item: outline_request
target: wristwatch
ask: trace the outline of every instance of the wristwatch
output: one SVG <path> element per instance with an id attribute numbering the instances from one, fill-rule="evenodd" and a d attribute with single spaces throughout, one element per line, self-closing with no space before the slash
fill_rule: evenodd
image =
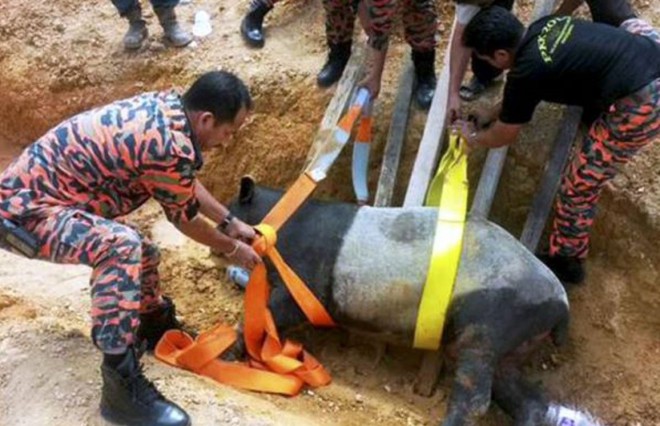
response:
<path id="1" fill-rule="evenodd" d="M 230 223 L 232 222 L 235 217 L 230 211 L 225 217 L 221 223 L 219 224 L 218 229 L 223 232 L 225 232 Z"/>

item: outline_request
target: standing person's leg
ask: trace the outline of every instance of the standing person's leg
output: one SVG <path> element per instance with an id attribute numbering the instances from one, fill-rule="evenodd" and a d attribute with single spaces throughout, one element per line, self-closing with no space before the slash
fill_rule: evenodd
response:
<path id="1" fill-rule="evenodd" d="M 415 98 L 418 105 L 425 110 L 430 107 L 434 95 L 437 82 L 435 71 L 435 51 L 437 44 L 437 14 L 435 0 L 405 0 L 403 7 L 403 21 L 406 40 L 412 49 L 412 57 L 415 69 L 416 79 Z"/>
<path id="2" fill-rule="evenodd" d="M 188 45 L 193 39 L 192 34 L 186 31 L 180 26 L 175 13 L 175 8 L 178 4 L 180 0 L 151 0 L 151 3 L 167 38 L 175 47 L 182 47 Z"/>
<path id="3" fill-rule="evenodd" d="M 562 281 L 570 283 L 580 283 L 584 277 L 582 261 L 588 255 L 589 233 L 596 211 L 596 206 L 603 184 L 614 177 L 617 171 L 617 165 L 626 164 L 639 149 L 653 141 L 660 133 L 660 78 L 638 91 L 615 102 L 607 113 L 602 114 L 592 125 L 583 145 L 582 150 L 574 159 L 566 173 L 557 198 L 552 233 L 550 237 L 550 256 L 541 256 L 542 260 L 549 266 Z M 660 44 L 660 33 L 645 21 L 636 18 L 622 22 L 621 28 L 632 33 L 646 36 Z"/>
<path id="4" fill-rule="evenodd" d="M 152 280 L 149 293 L 152 307 L 157 306 L 157 285 L 153 281 L 153 270 L 143 274 L 143 265 L 154 265 L 154 259 L 145 258 L 143 251 L 143 241 L 137 232 L 125 225 L 82 211 L 53 206 L 42 219 L 30 219 L 22 225 L 36 236 L 40 245 L 39 258 L 59 263 L 86 264 L 93 268 L 91 283 L 92 307 L 92 338 L 95 344 L 104 354 L 103 364 L 101 368 L 103 380 L 101 404 L 101 414 L 110 420 L 126 424 L 189 425 L 190 419 L 180 407 L 164 398 L 142 373 L 139 361 L 137 329 L 140 321 L 140 309 L 142 297 L 141 278 Z"/>
<path id="5" fill-rule="evenodd" d="M 592 125 L 588 134 L 585 138 L 581 151 L 572 161 L 562 182 L 555 206 L 555 214 L 550 241 L 550 249 L 549 256 L 543 259 L 562 281 L 570 283 L 577 283 L 583 280 L 582 260 L 587 257 L 589 245 L 589 234 L 596 212 L 596 206 L 604 183 L 616 176 L 619 166 L 626 163 L 644 146 L 652 142 L 660 133 L 660 78 L 640 90 L 615 102 L 608 112 L 601 115 Z"/>
<path id="6" fill-rule="evenodd" d="M 158 267 L 160 263 L 160 252 L 157 246 L 149 239 L 141 235 L 142 249 L 141 276 L 141 292 L 140 323 L 137 333 L 139 338 L 146 341 L 147 350 L 154 350 L 156 345 L 166 331 L 174 329 L 183 329 L 182 324 L 177 320 L 175 305 L 170 298 L 161 294 Z"/>
<path id="7" fill-rule="evenodd" d="M 329 50 L 327 61 L 322 68 L 317 77 L 317 82 L 320 87 L 329 87 L 340 79 L 342 74 L 351 54 L 352 40 L 356 12 L 352 0 L 323 0 L 326 17 L 325 28 L 326 26 L 326 37 Z"/>
<path id="8" fill-rule="evenodd" d="M 473 76 L 469 82 L 461 87 L 460 91 L 460 95 L 463 100 L 468 101 L 474 100 L 490 86 L 496 78 L 502 75 L 502 70 L 494 67 L 487 62 L 478 58 L 474 52 L 471 58 L 471 65 Z M 510 11 L 513 9 L 514 0 L 497 0 L 491 5 L 502 7 Z"/>
<path id="9" fill-rule="evenodd" d="M 248 12 L 244 17 L 241 23 L 240 30 L 242 36 L 246 43 L 253 47 L 260 48 L 264 46 L 265 40 L 263 32 L 263 22 L 265 17 L 279 0 L 251 0 Z"/>
<path id="10" fill-rule="evenodd" d="M 127 18 L 130 27 L 124 36 L 123 43 L 125 48 L 131 50 L 139 49 L 148 36 L 148 32 L 146 26 L 146 22 L 143 18 L 139 0 L 112 0 L 112 2 L 117 9 L 121 17 Z"/>

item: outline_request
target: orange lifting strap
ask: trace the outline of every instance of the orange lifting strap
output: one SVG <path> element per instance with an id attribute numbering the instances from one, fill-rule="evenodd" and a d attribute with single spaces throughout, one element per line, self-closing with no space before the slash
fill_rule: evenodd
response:
<path id="1" fill-rule="evenodd" d="M 304 350 L 301 344 L 290 341 L 281 342 L 271 313 L 268 307 L 270 288 L 267 278 L 265 265 L 261 263 L 252 272 L 247 287 L 244 301 L 245 313 L 244 336 L 250 360 L 244 363 L 228 362 L 218 359 L 237 339 L 236 332 L 228 326 L 220 325 L 201 334 L 194 340 L 184 332 L 173 330 L 167 331 L 156 347 L 155 356 L 162 361 L 213 379 L 221 383 L 249 390 L 292 395 L 298 394 L 305 383 L 313 387 L 327 385 L 331 380 L 330 375 L 316 359 Z M 289 291 L 307 317 L 313 325 L 328 327 L 335 325 L 328 312 L 304 283 L 282 258 L 276 248 L 277 231 L 295 212 L 316 188 L 316 182 L 304 172 L 256 228 L 260 235 L 253 243 L 253 247 L 261 256 L 268 256 L 278 271 Z"/>

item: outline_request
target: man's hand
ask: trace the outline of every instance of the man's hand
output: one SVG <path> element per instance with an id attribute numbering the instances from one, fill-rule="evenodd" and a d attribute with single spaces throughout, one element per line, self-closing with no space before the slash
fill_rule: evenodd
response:
<path id="1" fill-rule="evenodd" d="M 473 122 L 466 120 L 458 119 L 460 120 L 455 121 L 452 127 L 452 131 L 459 133 L 466 141 L 465 148 L 465 152 L 468 153 L 472 150 L 477 147 L 476 137 L 477 133 L 476 128 Z"/>
<path id="2" fill-rule="evenodd" d="M 496 121 L 500 113 L 501 108 L 500 104 L 490 107 L 481 107 L 477 108 L 469 115 L 472 120 L 475 124 L 477 129 L 484 129 L 488 127 Z"/>
<path id="3" fill-rule="evenodd" d="M 380 51 L 369 46 L 367 58 L 368 70 L 365 77 L 359 84 L 359 86 L 366 87 L 370 93 L 372 102 L 378 97 L 381 87 L 381 83 L 387 52 L 387 46 Z"/>
<path id="4" fill-rule="evenodd" d="M 256 231 L 252 226 L 248 225 L 235 217 L 227 226 L 226 230 L 226 234 L 231 237 L 242 241 L 248 243 L 252 242 L 256 235 Z"/>
<path id="5" fill-rule="evenodd" d="M 239 240 L 235 240 L 235 247 L 232 251 L 228 253 L 224 253 L 224 256 L 229 260 L 235 263 L 244 268 L 251 270 L 258 264 L 262 262 L 261 258 L 251 246 Z"/>
<path id="6" fill-rule="evenodd" d="M 381 85 L 381 80 L 380 76 L 375 75 L 371 74 L 361 81 L 358 86 L 367 88 L 369 91 L 371 101 L 375 100 L 378 96 L 380 91 Z"/>
<path id="7" fill-rule="evenodd" d="M 447 110 L 447 114 L 448 122 L 451 124 L 460 119 L 461 117 L 461 100 L 459 94 L 450 94 L 448 100 Z"/>

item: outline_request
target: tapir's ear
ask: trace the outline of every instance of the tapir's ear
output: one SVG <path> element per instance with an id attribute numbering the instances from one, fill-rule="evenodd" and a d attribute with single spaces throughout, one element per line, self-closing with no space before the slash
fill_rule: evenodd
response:
<path id="1" fill-rule="evenodd" d="M 254 194 L 255 182 L 254 178 L 250 176 L 245 176 L 241 178 L 240 184 L 239 201 L 240 204 L 247 204 L 251 202 Z"/>

